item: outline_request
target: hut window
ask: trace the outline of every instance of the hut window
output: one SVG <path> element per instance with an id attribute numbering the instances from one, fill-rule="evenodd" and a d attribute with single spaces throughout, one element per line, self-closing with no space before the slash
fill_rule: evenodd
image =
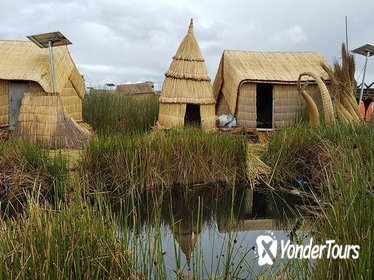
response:
<path id="1" fill-rule="evenodd" d="M 192 104 L 188 103 L 187 105 L 186 103 L 186 111 L 184 121 L 185 121 L 185 125 L 188 125 L 201 126 L 201 122 L 200 107 L 198 104 Z"/>
<path id="2" fill-rule="evenodd" d="M 256 98 L 257 120 L 257 128 L 272 128 L 273 118 L 273 97 L 272 86 L 271 84 L 267 84 L 259 83 L 261 84 L 257 84 L 256 93 Z"/>

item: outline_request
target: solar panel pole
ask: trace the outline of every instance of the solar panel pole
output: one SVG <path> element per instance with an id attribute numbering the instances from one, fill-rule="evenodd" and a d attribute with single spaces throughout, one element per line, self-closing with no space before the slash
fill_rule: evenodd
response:
<path id="1" fill-rule="evenodd" d="M 52 84 L 52 90 L 55 95 L 56 92 L 56 85 L 55 76 L 54 65 L 53 50 L 52 46 L 54 41 L 50 40 L 48 42 L 49 53 L 50 61 L 50 73 Z"/>
<path id="2" fill-rule="evenodd" d="M 363 97 L 364 85 L 365 78 L 367 65 L 367 62 L 370 55 L 370 51 L 367 51 L 366 56 L 364 67 L 362 82 L 360 92 L 359 103 L 358 103 L 360 106 Z"/>
<path id="3" fill-rule="evenodd" d="M 47 33 L 28 36 L 27 37 L 40 48 L 48 48 L 49 50 L 50 66 L 50 77 L 52 85 L 52 93 L 55 94 L 57 93 L 56 88 L 55 70 L 54 67 L 54 58 L 53 47 L 70 45 L 71 43 L 61 32 L 57 31 L 58 32 L 53 32 Z"/>

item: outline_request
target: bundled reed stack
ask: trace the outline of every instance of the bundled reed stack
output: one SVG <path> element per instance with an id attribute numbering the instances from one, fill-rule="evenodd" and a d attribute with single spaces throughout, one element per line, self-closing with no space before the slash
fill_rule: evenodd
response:
<path id="1" fill-rule="evenodd" d="M 310 72 L 305 72 L 300 74 L 298 82 L 298 86 L 305 101 L 306 102 L 310 117 L 310 124 L 314 127 L 319 125 L 319 113 L 316 105 L 313 100 L 305 90 L 301 90 L 301 78 L 304 76 L 310 76 L 315 80 L 319 88 L 321 95 L 324 118 L 326 123 L 333 123 L 337 121 L 344 123 L 354 124 L 363 120 L 360 114 L 358 106 L 355 99 L 355 93 L 356 83 L 354 78 L 355 68 L 355 64 L 353 55 L 348 53 L 343 42 L 342 47 L 342 63 L 335 61 L 332 68 L 326 64 L 321 65 L 331 79 L 331 85 L 328 89 L 322 79 L 315 74 Z"/>
<path id="2" fill-rule="evenodd" d="M 27 93 L 23 99 L 17 125 L 13 135 L 16 137 L 21 137 L 30 141 L 40 143 L 47 148 L 56 149 L 64 148 L 77 149 L 83 148 L 90 138 L 90 132 L 78 124 L 67 114 L 62 105 L 60 95 L 42 92 L 44 93 Z"/>
<path id="3" fill-rule="evenodd" d="M 162 87 L 161 95 L 159 99 L 160 106 L 159 110 L 158 127 L 167 128 L 183 127 L 191 118 L 196 120 L 200 124 L 202 128 L 208 130 L 214 128 L 216 119 L 215 112 L 215 100 L 213 96 L 211 81 L 199 46 L 193 31 L 193 20 L 191 20 L 187 34 L 184 38 L 179 47 L 168 70 L 165 74 L 165 80 Z"/>

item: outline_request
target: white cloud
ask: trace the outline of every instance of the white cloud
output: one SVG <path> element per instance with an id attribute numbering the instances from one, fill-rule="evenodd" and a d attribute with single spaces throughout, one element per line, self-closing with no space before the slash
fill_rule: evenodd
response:
<path id="1" fill-rule="evenodd" d="M 297 25 L 294 25 L 294 26 L 284 29 L 278 31 L 270 37 L 270 41 L 275 44 L 284 44 L 295 43 L 299 43 L 306 42 L 308 38 L 301 26 Z"/>
<path id="2" fill-rule="evenodd" d="M 298 51 L 319 51 L 330 61 L 339 54 L 340 44 L 344 39 L 344 15 L 349 16 L 350 44 L 353 48 L 366 43 L 374 43 L 374 27 L 371 23 L 374 4 L 373 0 L 346 0 L 343 6 L 339 0 L 317 0 L 310 2 L 295 0 L 274 1 L 270 0 L 214 0 L 71 0 L 13 0 L 0 2 L 0 39 L 26 39 L 27 35 L 58 30 L 67 36 L 74 44 L 69 48 L 74 59 L 82 73 L 92 82 L 110 81 L 116 83 L 128 81 L 151 80 L 161 84 L 165 73 L 178 46 L 186 32 L 190 17 L 194 18 L 195 33 L 205 58 L 210 77 L 214 79 L 221 54 L 224 49 Z M 368 80 L 374 80 L 374 62 L 368 60 Z M 357 69 L 362 69 L 363 59 L 357 57 Z"/>

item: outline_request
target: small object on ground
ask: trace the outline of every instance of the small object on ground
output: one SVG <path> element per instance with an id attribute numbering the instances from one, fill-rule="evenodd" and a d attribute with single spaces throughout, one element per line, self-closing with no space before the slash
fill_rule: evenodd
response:
<path id="1" fill-rule="evenodd" d="M 298 190 L 294 189 L 290 191 L 291 194 L 299 196 L 301 195 L 301 192 Z"/>
<path id="2" fill-rule="evenodd" d="M 219 127 L 225 129 L 230 129 L 237 126 L 235 117 L 230 114 L 223 114 L 219 116 L 218 115 Z"/>

